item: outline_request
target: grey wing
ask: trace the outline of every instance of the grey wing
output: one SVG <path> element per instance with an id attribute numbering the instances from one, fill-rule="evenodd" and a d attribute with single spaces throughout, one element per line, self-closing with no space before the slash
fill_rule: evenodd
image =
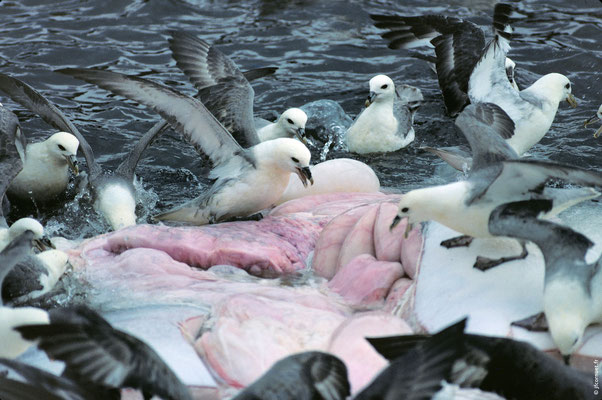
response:
<path id="1" fill-rule="evenodd" d="M 549 267 L 557 260 L 567 259 L 584 262 L 586 253 L 595 244 L 586 237 L 568 227 L 544 220 L 538 219 L 540 215 L 549 212 L 554 204 L 551 200 L 541 199 L 543 200 L 530 200 L 501 204 L 491 214 L 489 220 L 489 231 L 495 235 L 506 236 L 528 240 L 534 242 L 540 248 Z"/>
<path id="2" fill-rule="evenodd" d="M 83 136 L 68 118 L 55 106 L 51 103 L 42 95 L 26 83 L 16 78 L 0 73 L 0 90 L 4 91 L 11 99 L 25 107 L 42 118 L 45 122 L 59 130 L 71 133 L 79 140 L 79 146 L 84 154 L 91 175 L 99 174 L 101 170 L 100 166 L 96 162 L 91 148 Z"/>
<path id="3" fill-rule="evenodd" d="M 177 65 L 189 78 L 192 84 L 199 90 L 205 87 L 217 84 L 224 78 L 238 77 L 246 80 L 243 74 L 232 60 L 227 56 L 207 42 L 193 35 L 179 31 L 171 31 L 169 41 L 171 51 Z"/>
<path id="4" fill-rule="evenodd" d="M 589 187 L 602 187 L 602 175 L 598 173 L 571 166 L 550 162 L 535 160 L 528 160 L 521 159 L 501 161 L 502 167 L 500 173 L 479 197 L 492 199 L 497 202 L 501 200 L 508 199 L 508 201 L 517 200 L 525 200 L 533 198 L 537 196 L 541 193 L 547 181 L 554 178 L 559 179 L 571 184 Z"/>
<path id="5" fill-rule="evenodd" d="M 250 156 L 235 140 L 232 136 L 206 108 L 200 101 L 189 96 L 183 95 L 172 89 L 144 79 L 107 71 L 69 68 L 57 71 L 94 84 L 104 89 L 150 107 L 159 114 L 192 145 L 199 151 L 207 155 L 212 161 L 215 167 L 229 163 L 235 159 L 239 162 L 252 163 Z"/>
<path id="6" fill-rule="evenodd" d="M 396 359 L 363 390 L 354 398 L 358 400 L 379 399 L 429 399 L 441 389 L 442 380 L 451 381 L 453 369 L 457 360 L 463 356 L 466 351 L 463 344 L 464 340 L 463 331 L 467 320 L 463 320 L 421 342 L 416 343 L 415 347 Z"/>
<path id="7" fill-rule="evenodd" d="M 471 102 L 491 102 L 499 105 L 516 121 L 523 112 L 515 107 L 520 99 L 520 93 L 513 88 L 506 75 L 506 56 L 510 48 L 511 30 L 509 26 L 509 16 L 512 11 L 512 6 L 499 2 L 495 7 L 493 24 L 495 33 L 495 37 L 490 41 L 483 51 L 470 77 L 468 94 Z"/>
<path id="8" fill-rule="evenodd" d="M 371 15 L 376 27 L 389 30 L 382 37 L 389 42 L 388 47 L 393 49 L 408 48 L 426 44 L 430 42 L 435 48 L 436 58 L 435 63 L 437 75 L 447 111 L 452 116 L 457 115 L 468 102 L 468 85 L 471 73 L 481 55 L 485 42 L 485 38 L 481 29 L 473 23 L 457 18 L 438 15 L 429 15 L 414 17 L 378 15 Z"/>
<path id="9" fill-rule="evenodd" d="M 232 76 L 234 77 L 220 79 L 220 82 L 212 86 L 206 87 L 200 90 L 198 96 L 206 107 L 217 119 L 233 136 L 244 149 L 260 143 L 254 123 L 253 108 L 254 92 L 248 81 L 244 77 Z"/>
<path id="10" fill-rule="evenodd" d="M 330 354 L 318 352 L 311 352 L 308 356 L 306 363 L 314 388 L 320 394 L 324 400 L 344 400 L 351 394 L 346 365 L 338 358 Z"/>
<path id="11" fill-rule="evenodd" d="M 513 121 L 499 106 L 489 103 L 478 103 L 467 106 L 461 114 L 457 118 L 455 123 L 460 129 L 467 140 L 472 152 L 472 171 L 484 168 L 494 163 L 504 160 L 517 158 L 518 156 L 514 150 L 506 143 L 505 139 L 511 137 L 514 133 L 515 126 Z"/>
<path id="12" fill-rule="evenodd" d="M 6 277 L 19 262 L 29 254 L 32 248 L 33 233 L 31 231 L 27 231 L 12 240 L 0 253 L 0 288 L 4 287 L 4 282 Z M 2 305 L 2 301 L 0 301 L 0 306 Z"/>
<path id="13" fill-rule="evenodd" d="M 428 147 L 430 146 L 425 146 L 420 148 L 421 150 L 425 150 L 436 155 L 452 167 L 459 171 L 465 171 L 470 169 L 472 165 L 472 157 L 468 148 L 464 148 L 460 146 L 454 146 L 438 148 Z"/>
<path id="14" fill-rule="evenodd" d="M 48 275 L 48 271 L 44 265 L 33 255 L 28 255 L 14 266 L 11 272 L 7 275 L 1 288 L 3 302 L 7 302 L 29 294 L 34 291 L 44 289 L 39 279 L 41 274 Z"/>
<path id="15" fill-rule="evenodd" d="M 26 154 L 26 140 L 21 130 L 18 119 L 15 114 L 0 104 L 0 202 L 0 226 L 6 225 L 3 214 L 4 198 L 9 185 L 22 169 Z"/>
<path id="16" fill-rule="evenodd" d="M 52 310 L 50 314 L 50 324 L 20 326 L 14 329 L 30 340 L 38 339 L 38 347 L 42 349 L 51 357 L 65 362 L 69 376 L 76 377 L 101 385 L 117 388 L 124 387 L 140 388 L 164 398 L 191 399 L 187 389 L 152 349 L 139 340 L 123 332 L 116 330 L 97 313 L 83 306 Z"/>
<path id="17" fill-rule="evenodd" d="M 139 139 L 135 146 L 130 151 L 127 156 L 117 168 L 115 172 L 116 174 L 120 174 L 125 177 L 129 183 L 133 178 L 136 167 L 143 153 L 146 149 L 153 141 L 160 134 L 167 128 L 168 124 L 166 120 L 162 120 L 157 123 Z"/>

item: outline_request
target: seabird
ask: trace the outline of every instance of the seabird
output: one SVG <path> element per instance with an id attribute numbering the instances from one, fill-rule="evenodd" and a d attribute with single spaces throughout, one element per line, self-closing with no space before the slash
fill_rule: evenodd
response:
<path id="1" fill-rule="evenodd" d="M 347 369 L 344 363 L 334 355 L 317 351 L 310 351 L 291 355 L 282 359 L 277 362 L 255 382 L 240 392 L 233 400 L 345 400 L 350 394 L 350 385 L 348 381 Z"/>
<path id="2" fill-rule="evenodd" d="M 25 160 L 27 143 L 25 137 L 22 132 L 17 116 L 0 103 L 0 236 L 3 228 L 8 227 L 5 216 L 9 212 L 10 206 L 6 198 L 5 194 L 10 184 L 23 168 Z"/>
<path id="3" fill-rule="evenodd" d="M 109 388 L 130 388 L 139 389 L 147 400 L 156 395 L 164 399 L 179 400 L 188 400 L 192 398 L 188 389 L 165 363 L 155 351 L 142 341 L 122 331 L 114 329 L 107 321 L 94 311 L 84 306 L 77 307 L 53 309 L 48 312 L 49 323 L 23 325 L 15 328 L 26 340 L 37 341 L 37 346 L 46 352 L 50 358 L 62 361 L 66 364 L 64 375 L 81 385 L 88 383 Z"/>
<path id="4" fill-rule="evenodd" d="M 407 16 L 391 15 L 370 15 L 376 27 L 389 30 L 380 35 L 389 42 L 388 47 L 392 49 L 405 49 L 427 45 L 435 48 L 436 57 L 413 54 L 419 58 L 423 58 L 430 62 L 434 63 L 447 112 L 452 117 L 456 117 L 469 102 L 468 93 L 468 82 L 474 68 L 479 60 L 487 42 L 482 29 L 472 22 L 455 17 L 451 17 L 440 15 Z M 512 86 L 519 90 L 514 79 L 515 62 L 507 58 L 505 65 L 508 78 Z"/>
<path id="5" fill-rule="evenodd" d="M 534 200 L 504 204 L 497 207 L 490 215 L 489 228 L 492 234 L 507 236 L 532 241 L 541 249 L 545 262 L 545 274 L 543 300 L 543 309 L 551 336 L 563 356 L 568 357 L 580 346 L 585 328 L 591 324 L 602 323 L 602 257 L 589 265 L 586 261 L 586 254 L 594 244 L 585 236 L 567 227 L 551 222 L 537 219 L 539 214 L 549 211 L 553 204 L 548 200 Z"/>
<path id="6" fill-rule="evenodd" d="M 578 371 L 565 365 L 526 342 L 518 341 L 512 339 L 471 334 L 460 333 L 453 345 L 463 349 L 453 364 L 451 377 L 446 380 L 450 383 L 496 393 L 507 399 L 526 400 L 538 399 L 561 400 L 570 399 L 579 400 L 594 399 L 592 387 L 592 375 Z M 422 335 L 406 335 L 366 339 L 378 352 L 393 363 L 398 363 L 410 355 L 410 350 L 437 336 Z M 434 353 L 432 359 L 443 356 L 440 354 Z M 432 358 L 426 358 L 427 363 Z M 428 373 L 429 369 L 422 367 Z M 421 398 L 430 399 L 426 396 Z"/>
<path id="7" fill-rule="evenodd" d="M 466 321 L 465 319 L 434 335 L 428 339 L 416 344 L 405 354 L 391 360 L 390 364 L 365 388 L 353 399 L 358 400 L 395 399 L 430 399 L 441 390 L 444 381 L 452 381 L 453 367 L 460 358 L 464 356 L 466 352 L 463 347 L 463 333 Z"/>
<path id="8" fill-rule="evenodd" d="M 602 174 L 551 162 L 518 159 L 517 153 L 502 139 L 511 136 L 515 124 L 499 106 L 489 103 L 468 105 L 456 120 L 456 124 L 465 136 L 471 148 L 473 156 L 473 165 L 466 179 L 448 184 L 413 190 L 403 195 L 399 203 L 398 213 L 393 222 L 393 227 L 403 218 L 407 217 L 409 221 L 408 228 L 414 223 L 429 220 L 434 220 L 470 237 L 462 236 L 441 243 L 447 247 L 470 244 L 473 237 L 484 238 L 494 237 L 488 227 L 490 213 L 499 205 L 514 201 L 537 199 L 548 199 L 553 201 L 553 207 L 546 216 L 551 216 L 581 201 L 597 197 L 600 193 L 590 188 L 560 189 L 545 188 L 545 183 L 552 178 L 561 179 L 573 184 L 597 187 L 602 186 Z M 521 242 L 523 252 L 518 256 L 495 260 L 479 257 L 475 266 L 480 269 L 487 269 L 506 261 L 525 258 L 528 254 L 525 245 Z"/>
<path id="9" fill-rule="evenodd" d="M 596 114 L 583 123 L 585 128 L 586 126 L 590 124 L 597 121 L 602 121 L 602 106 L 601 104 Z M 598 138 L 602 132 L 602 125 L 601 125 L 594 134 L 594 138 Z"/>
<path id="10" fill-rule="evenodd" d="M 415 112 L 419 107 L 423 98 L 421 91 L 414 87 L 405 84 L 397 91 L 394 83 L 387 75 L 376 75 L 369 81 L 370 94 L 366 102 L 366 107 L 356 118 L 346 133 L 346 142 L 348 150 L 355 153 L 362 154 L 377 152 L 389 152 L 396 151 L 409 145 L 415 138 L 413 123 Z"/>
<path id="11" fill-rule="evenodd" d="M 429 15 L 422 17 L 393 17 L 383 18 L 377 27 L 393 27 L 401 23 L 402 30 L 383 35 L 392 40 L 393 45 L 400 46 L 408 42 L 430 39 L 436 47 L 439 77 L 446 102 L 448 97 L 453 99 L 447 107 L 450 114 L 455 115 L 464 107 L 468 98 L 472 103 L 485 102 L 493 103 L 501 107 L 515 123 L 515 129 L 511 137 L 505 139 L 518 155 L 522 155 L 542 138 L 551 126 L 560 102 L 566 100 L 571 106 L 576 107 L 576 101 L 571 92 L 571 82 L 563 75 L 556 73 L 544 75 L 529 87 L 517 92 L 508 79 L 506 69 L 506 56 L 510 48 L 511 29 L 508 23 L 512 8 L 509 4 L 500 3 L 495 6 L 493 19 L 494 37 L 483 50 L 483 35 L 476 25 L 467 30 L 467 25 L 463 25 L 457 38 L 454 28 L 459 22 L 456 18 Z M 455 43 L 460 38 L 466 49 Z M 480 37 L 478 45 L 470 36 Z M 470 44 L 465 43 L 464 39 L 468 40 Z M 378 21 L 380 17 L 373 16 Z"/>
<path id="12" fill-rule="evenodd" d="M 198 197 L 176 208 L 154 217 L 160 220 L 175 220 L 201 225 L 251 215 L 275 204 L 287 187 L 291 173 L 296 173 L 305 186 L 308 181 L 313 184 L 309 165 L 311 154 L 304 144 L 294 139 L 281 138 L 259 143 L 249 148 L 243 148 L 199 100 L 179 93 L 172 89 L 144 79 L 107 71 L 69 68 L 58 71 L 83 80 L 152 108 L 171 124 L 178 132 L 200 152 L 207 154 L 215 166 L 209 176 L 216 181 L 210 188 Z"/>
<path id="13" fill-rule="evenodd" d="M 32 323 L 34 324 L 48 323 L 48 317 L 46 311 L 32 307 L 12 308 L 4 306 L 1 297 L 0 299 L 0 339 L 0 357 L 14 358 L 23 353 L 32 343 L 31 341 L 23 340 L 19 334 L 12 329 L 16 326 Z M 22 225 L 24 230 L 19 229 L 19 233 L 13 230 L 14 238 L 4 248 L 0 254 L 0 287 L 2 287 L 6 277 L 12 270 L 15 266 L 29 255 L 34 244 L 34 240 L 40 240 L 43 236 L 43 227 L 36 220 L 32 220 Z"/>
<path id="14" fill-rule="evenodd" d="M 171 51 L 177 65 L 188 77 L 191 82 L 199 91 L 199 98 L 206 107 L 243 147 L 249 147 L 263 141 L 286 137 L 299 139 L 304 142 L 305 128 L 307 117 L 304 111 L 298 108 L 291 108 L 282 113 L 275 123 L 258 118 L 254 120 L 253 113 L 254 92 L 247 77 L 229 57 L 205 41 L 193 35 L 183 32 L 173 31 L 169 40 Z M 274 73 L 275 68 L 266 68 L 266 72 Z"/>
<path id="15" fill-rule="evenodd" d="M 78 139 L 88 167 L 88 186 L 92 195 L 94 208 L 104 216 L 114 230 L 131 225 L 135 225 L 136 221 L 135 209 L 136 203 L 136 195 L 134 185 L 134 171 L 143 152 L 150 144 L 157 134 L 161 133 L 161 128 L 156 125 L 147 132 L 135 145 L 115 171 L 104 171 L 95 159 L 92 149 L 83 136 L 71 121 L 56 107 L 38 92 L 27 84 L 15 78 L 4 74 L 0 74 L 0 88 L 15 101 L 41 117 L 46 122 L 57 129 L 70 132 Z"/>

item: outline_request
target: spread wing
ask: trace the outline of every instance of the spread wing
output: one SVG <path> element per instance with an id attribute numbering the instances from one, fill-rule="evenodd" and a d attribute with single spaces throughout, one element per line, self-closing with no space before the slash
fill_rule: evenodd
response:
<path id="1" fill-rule="evenodd" d="M 181 94 L 174 90 L 159 84 L 140 78 L 107 71 L 87 69 L 73 69 L 69 68 L 57 71 L 83 80 L 152 108 L 166 120 L 198 151 L 208 155 L 215 167 L 234 162 L 252 164 L 251 155 L 242 148 L 232 136 L 206 108 L 200 101 L 189 96 Z"/>
<path id="2" fill-rule="evenodd" d="M 79 146 L 82 150 L 91 175 L 95 175 L 101 173 L 101 168 L 96 162 L 91 148 L 83 136 L 68 118 L 55 106 L 51 103 L 42 95 L 30 86 L 16 78 L 0 73 L 0 89 L 8 95 L 13 100 L 41 117 L 44 121 L 58 130 L 68 132 L 76 136 L 79 142 Z"/>
<path id="3" fill-rule="evenodd" d="M 230 58 L 203 40 L 184 32 L 172 32 L 169 41 L 173 57 L 178 65 L 199 91 L 199 97 L 205 106 L 236 139 L 242 147 L 249 147 L 259 143 L 253 120 L 253 110 L 254 92 L 249 82 L 245 76 Z M 249 74 L 253 77 L 259 76 L 261 71 L 268 73 L 269 69 L 262 69 Z"/>
<path id="4" fill-rule="evenodd" d="M 6 191 L 12 181 L 22 169 L 26 154 L 26 139 L 21 130 L 18 119 L 15 114 L 0 104 L 0 226 L 6 225 L 3 214 L 3 203 Z"/>

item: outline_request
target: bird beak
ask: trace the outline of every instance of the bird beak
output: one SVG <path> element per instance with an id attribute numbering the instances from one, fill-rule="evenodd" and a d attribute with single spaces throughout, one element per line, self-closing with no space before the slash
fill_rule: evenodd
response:
<path id="1" fill-rule="evenodd" d="M 65 156 L 65 157 L 69 166 L 74 173 L 76 175 L 80 174 L 79 173 L 78 163 L 75 155 L 74 155 Z"/>
<path id="2" fill-rule="evenodd" d="M 305 129 L 303 128 L 299 128 L 295 133 L 295 137 L 304 144 L 307 145 L 308 145 L 307 141 L 305 137 Z"/>
<path id="3" fill-rule="evenodd" d="M 571 358 L 570 354 L 568 355 L 563 355 L 562 358 L 563 356 L 563 360 L 565 364 L 565 365 L 570 366 L 570 356 Z"/>
<path id="4" fill-rule="evenodd" d="M 307 184 L 308 180 L 313 186 L 314 182 L 314 181 L 309 167 L 305 167 L 299 168 L 300 167 L 296 168 L 296 172 L 302 182 L 303 186 L 307 188 Z"/>
<path id="5" fill-rule="evenodd" d="M 42 238 L 33 240 L 33 245 L 34 243 L 35 248 L 41 252 L 51 249 L 55 249 L 55 247 L 51 242 L 48 237 L 44 236 Z"/>
<path id="6" fill-rule="evenodd" d="M 375 99 L 378 95 L 377 93 L 371 91 L 368 98 L 367 98 L 365 102 L 365 106 L 366 108 L 370 106 L 374 101 Z"/>
<path id="7" fill-rule="evenodd" d="M 390 231 L 391 231 L 401 222 L 402 218 L 398 215 L 396 215 L 393 220 L 390 226 Z M 410 231 L 413 229 L 413 224 L 411 224 L 408 219 L 404 233 L 404 238 L 407 239 Z"/>
<path id="8" fill-rule="evenodd" d="M 598 138 L 602 133 L 602 126 L 600 126 L 596 132 L 594 134 L 594 138 Z"/>
<path id="9" fill-rule="evenodd" d="M 569 93 L 566 99 L 566 100 L 571 107 L 576 108 L 577 106 L 577 102 L 573 94 Z"/>

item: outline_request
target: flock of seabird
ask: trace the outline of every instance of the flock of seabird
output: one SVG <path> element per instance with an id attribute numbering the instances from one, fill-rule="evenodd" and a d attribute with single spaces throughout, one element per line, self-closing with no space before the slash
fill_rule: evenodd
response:
<path id="1" fill-rule="evenodd" d="M 169 46 L 177 63 L 199 92 L 193 97 L 146 79 L 104 70 L 70 68 L 59 71 L 154 109 L 163 119 L 143 135 L 114 172 L 103 169 L 95 159 L 92 149 L 75 125 L 41 94 L 21 80 L 0 73 L 0 90 L 59 131 L 43 142 L 27 144 L 16 115 L 0 104 L 0 208 L 0 285 L 3 294 L 0 303 L 0 363 L 13 372 L 10 377 L 0 375 L 0 399 L 119 399 L 119 387 L 138 388 L 146 398 L 189 399 L 192 395 L 153 350 L 139 340 L 112 328 L 99 314 L 85 307 L 61 308 L 48 311 L 32 307 L 14 308 L 3 304 L 38 296 L 51 290 L 67 265 L 67 254 L 49 248 L 41 223 L 26 217 L 8 226 L 5 216 L 11 210 L 7 198 L 45 203 L 65 191 L 72 173 L 79 174 L 76 153 L 81 147 L 87 166 L 86 184 L 95 208 L 115 230 L 136 224 L 134 171 L 144 151 L 168 124 L 212 163 L 212 186 L 194 199 L 153 217 L 157 220 L 169 220 L 201 225 L 249 216 L 275 204 L 285 190 L 292 173 L 306 186 L 313 183 L 305 134 L 307 115 L 299 108 L 286 109 L 274 123 L 254 118 L 254 92 L 249 82 L 274 73 L 275 67 L 242 72 L 230 58 L 203 40 L 184 32 L 170 32 Z M 580 346 L 586 326 L 602 321 L 602 260 L 589 264 L 584 259 L 593 243 L 585 236 L 548 219 L 566 208 L 601 195 L 595 188 L 602 187 L 602 175 L 571 166 L 520 157 L 548 132 L 561 100 L 576 106 L 569 79 L 558 73 L 547 74 L 521 91 L 514 80 L 514 62 L 507 57 L 511 40 L 510 5 L 497 4 L 494 11 L 492 40 L 486 41 L 484 32 L 470 21 L 439 15 L 411 16 L 371 15 L 377 27 L 388 31 L 382 35 L 393 49 L 432 45 L 436 56 L 421 56 L 434 65 L 447 111 L 467 140 L 471 150 L 454 148 L 427 148 L 467 174 L 464 179 L 449 184 L 413 190 L 402 196 L 392 227 L 407 217 L 409 231 L 414 223 L 435 220 L 463 234 L 441 243 L 448 248 L 469 245 L 473 238 L 510 237 L 519 240 L 523 251 L 517 256 L 494 259 L 479 256 L 474 266 L 482 270 L 528 255 L 525 244 L 529 240 L 541 248 L 546 266 L 542 309 L 552 338 L 566 360 Z M 566 366 L 523 342 L 464 333 L 465 319 L 436 334 L 369 339 L 370 343 L 391 362 L 355 399 L 433 398 L 446 383 L 495 392 L 508 398 L 592 399 L 591 378 Z M 376 75 L 369 81 L 370 93 L 366 106 L 347 130 L 345 140 L 349 150 L 361 154 L 399 150 L 414 141 L 413 117 L 423 98 L 419 89 L 406 85 L 396 86 L 387 75 Z M 308 351 L 279 360 L 262 378 L 239 393 L 235 399 L 345 399 L 351 394 L 345 364 L 333 355 Z M 13 360 L 33 344 L 67 365 L 61 377 Z M 545 185 L 552 178 L 583 187 L 554 189 Z M 585 125 L 602 119 L 602 107 Z"/>

